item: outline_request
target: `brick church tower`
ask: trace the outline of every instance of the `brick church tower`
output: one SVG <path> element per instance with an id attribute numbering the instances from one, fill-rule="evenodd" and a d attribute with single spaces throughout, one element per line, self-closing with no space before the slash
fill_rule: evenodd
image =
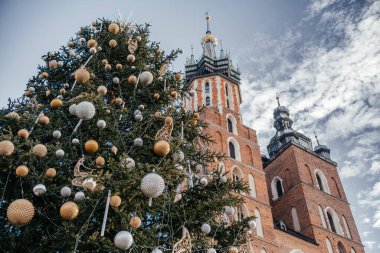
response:
<path id="1" fill-rule="evenodd" d="M 296 232 L 314 240 L 319 246 L 321 252 L 336 253 L 344 253 L 365 252 L 362 244 L 337 170 L 337 164 L 330 157 L 330 150 L 324 145 L 320 145 L 316 135 L 317 145 L 313 150 L 311 139 L 291 128 L 293 123 L 290 118 L 289 110 L 281 105 L 277 96 L 278 106 L 274 111 L 274 126 L 276 133 L 268 145 L 269 158 L 264 165 L 274 221 L 276 225 Z"/>
<path id="2" fill-rule="evenodd" d="M 262 159 L 255 130 L 244 125 L 239 107 L 242 102 L 240 86 L 240 71 L 233 66 L 230 55 L 225 53 L 221 45 L 219 57 L 216 53 L 217 37 L 210 32 L 210 17 L 206 16 L 207 30 L 201 41 L 203 52 L 199 60 L 195 60 L 193 53 L 185 66 L 185 81 L 195 91 L 183 101 L 187 110 L 197 111 L 199 107 L 206 107 L 200 118 L 208 122 L 209 126 L 205 131 L 213 136 L 216 143 L 209 148 L 225 153 L 229 158 L 219 164 L 220 172 L 227 172 L 231 180 L 241 179 L 245 181 L 250 190 L 248 194 L 239 193 L 245 200 L 245 204 L 236 212 L 235 219 L 251 216 L 256 216 L 257 229 L 252 230 L 251 243 L 238 252 L 243 253 L 315 253 L 319 252 L 334 253 L 360 253 L 364 251 L 336 169 L 336 164 L 330 160 L 328 148 L 319 144 L 313 152 L 310 139 L 291 129 L 292 123 L 287 109 L 280 105 L 275 111 L 275 127 L 278 131 L 268 147 L 270 158 Z M 331 243 L 332 252 L 326 248 L 326 237 Z M 344 250 L 338 251 L 338 246 Z"/>

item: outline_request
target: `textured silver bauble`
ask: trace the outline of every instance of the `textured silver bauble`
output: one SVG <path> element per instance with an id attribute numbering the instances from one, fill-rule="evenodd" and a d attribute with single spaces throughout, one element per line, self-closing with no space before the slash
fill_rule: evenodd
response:
<path id="1" fill-rule="evenodd" d="M 75 192 L 74 200 L 77 201 L 81 201 L 85 199 L 85 193 L 81 191 L 80 191 L 76 193 Z"/>
<path id="2" fill-rule="evenodd" d="M 78 105 L 75 104 L 73 104 L 69 106 L 69 112 L 70 114 L 75 116 L 76 114 L 76 106 Z"/>
<path id="3" fill-rule="evenodd" d="M 65 186 L 61 188 L 60 193 L 62 197 L 69 197 L 71 194 L 71 189 L 67 186 Z"/>
<path id="4" fill-rule="evenodd" d="M 165 188 L 165 183 L 163 178 L 159 175 L 155 173 L 149 173 L 142 179 L 140 187 L 145 196 L 152 198 L 155 198 L 161 195 L 163 192 Z"/>
<path id="5" fill-rule="evenodd" d="M 134 167 L 135 167 L 135 161 L 131 158 L 127 157 L 129 158 L 126 158 L 121 161 L 121 165 L 123 168 L 127 168 L 130 169 Z"/>
<path id="6" fill-rule="evenodd" d="M 59 139 L 61 136 L 61 132 L 59 130 L 55 130 L 53 133 L 53 137 L 56 139 Z"/>
<path id="7" fill-rule="evenodd" d="M 41 184 L 36 184 L 38 185 L 34 186 L 33 191 L 34 195 L 39 196 L 44 194 L 45 192 L 46 194 L 46 189 L 45 185 Z"/>
<path id="8" fill-rule="evenodd" d="M 184 159 L 184 153 L 180 150 L 176 150 L 178 151 L 175 151 L 173 155 L 175 160 L 179 162 L 182 162 Z"/>
<path id="9" fill-rule="evenodd" d="M 65 154 L 65 153 L 62 149 L 58 149 L 55 154 L 56 154 L 57 159 L 58 158 L 62 158 Z"/>
<path id="10" fill-rule="evenodd" d="M 209 224 L 205 223 L 201 226 L 201 229 L 202 233 L 207 234 L 209 234 L 211 230 L 211 228 Z"/>
<path id="11" fill-rule="evenodd" d="M 253 220 L 249 220 L 248 223 L 248 227 L 249 225 L 250 229 L 255 229 L 256 227 L 256 222 Z"/>
<path id="12" fill-rule="evenodd" d="M 229 216 L 233 215 L 235 212 L 235 211 L 234 207 L 230 206 L 225 206 L 224 209 L 225 213 Z"/>
<path id="13" fill-rule="evenodd" d="M 88 120 L 94 117 L 96 112 L 96 111 L 95 107 L 93 103 L 87 101 L 83 101 L 76 106 L 76 114 L 79 118 L 84 120 Z"/>
<path id="14" fill-rule="evenodd" d="M 143 145 L 143 141 L 142 138 L 138 137 L 139 138 L 135 138 L 134 141 L 134 145 L 137 146 L 142 146 Z"/>
<path id="15" fill-rule="evenodd" d="M 139 79 L 142 84 L 151 84 L 153 81 L 153 77 L 152 73 L 148 71 L 145 71 L 141 73 Z"/>
<path id="16" fill-rule="evenodd" d="M 106 126 L 106 121 L 102 120 L 98 120 L 97 123 L 97 127 L 101 129 L 104 129 Z"/>

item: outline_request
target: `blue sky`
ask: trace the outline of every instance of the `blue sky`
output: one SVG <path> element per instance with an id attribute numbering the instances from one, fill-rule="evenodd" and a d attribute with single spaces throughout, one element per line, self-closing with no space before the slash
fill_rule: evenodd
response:
<path id="1" fill-rule="evenodd" d="M 264 152 L 269 139 L 274 133 L 272 126 L 272 112 L 276 104 L 274 97 L 276 92 L 281 93 L 281 103 L 289 108 L 294 122 L 294 128 L 310 137 L 317 131 L 321 142 L 332 149 L 332 158 L 338 162 L 338 167 L 363 241 L 369 253 L 380 252 L 380 172 L 380 67 L 380 1 L 364 0 L 284 0 L 228 1 L 224 0 L 194 1 L 125 1 L 103 1 L 87 0 L 43 1 L 1 0 L 0 5 L 0 97 L 1 105 L 5 105 L 7 98 L 20 96 L 29 78 L 36 73 L 37 65 L 42 64 L 41 55 L 62 45 L 83 25 L 90 24 L 96 17 L 117 18 L 117 9 L 126 16 L 133 12 L 132 19 L 139 23 L 152 22 L 152 39 L 161 42 L 164 49 L 182 48 L 184 53 L 173 65 L 174 69 L 183 69 L 183 65 L 190 52 L 190 45 L 194 45 L 195 54 L 200 56 L 201 51 L 200 40 L 205 31 L 204 12 L 209 11 L 212 17 L 211 30 L 218 38 L 223 40 L 225 49 L 230 49 L 234 64 L 239 64 L 242 74 L 243 102 L 242 106 L 245 123 L 257 130 L 260 144 Z"/>

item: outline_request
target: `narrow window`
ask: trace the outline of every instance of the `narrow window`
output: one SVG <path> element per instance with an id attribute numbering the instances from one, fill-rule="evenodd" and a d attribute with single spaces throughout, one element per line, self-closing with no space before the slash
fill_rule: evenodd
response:
<path id="1" fill-rule="evenodd" d="M 323 187 L 322 181 L 319 175 L 317 173 L 316 176 L 318 184 L 320 190 L 325 191 Z"/>
<path id="2" fill-rule="evenodd" d="M 326 240 L 326 244 L 328 252 L 329 253 L 334 253 L 333 250 L 332 245 L 329 239 L 327 237 Z"/>
<path id="3" fill-rule="evenodd" d="M 262 237 L 263 237 L 263 230 L 261 216 L 260 212 L 256 207 L 255 211 L 256 223 L 256 228 L 257 236 Z"/>
<path id="4" fill-rule="evenodd" d="M 345 217 L 343 216 L 342 215 L 343 223 L 343 224 L 345 228 L 347 237 L 351 239 L 352 238 L 348 224 Z"/>
<path id="5" fill-rule="evenodd" d="M 234 159 L 236 159 L 235 151 L 235 147 L 233 143 L 231 142 L 229 142 L 229 156 Z"/>
<path id="6" fill-rule="evenodd" d="M 205 93 L 210 93 L 210 86 L 208 82 L 205 84 Z"/>
<path id="7" fill-rule="evenodd" d="M 327 215 L 330 226 L 332 231 L 335 233 L 337 232 L 336 229 L 333 218 L 330 212 L 327 212 Z"/>
<path id="8" fill-rule="evenodd" d="M 323 211 L 321 207 L 322 206 L 318 206 L 319 213 L 321 221 L 322 226 L 323 228 L 327 228 L 327 227 L 324 214 L 323 215 Z"/>
<path id="9" fill-rule="evenodd" d="M 338 253 L 346 253 L 346 251 L 342 243 L 340 242 L 338 242 Z"/>
<path id="10" fill-rule="evenodd" d="M 227 119 L 228 131 L 232 133 L 233 133 L 233 124 L 231 120 L 229 119 Z"/>
<path id="11" fill-rule="evenodd" d="M 278 197 L 281 197 L 283 195 L 283 191 L 281 182 L 279 179 L 276 183 L 276 187 L 278 195 Z"/>
<path id="12" fill-rule="evenodd" d="M 302 231 L 301 230 L 299 221 L 296 209 L 295 208 L 294 206 L 291 210 L 291 214 L 293 223 L 294 230 L 298 232 Z"/>
<path id="13" fill-rule="evenodd" d="M 228 98 L 227 99 L 226 104 L 227 102 L 227 108 L 230 108 L 230 106 Z"/>
<path id="14" fill-rule="evenodd" d="M 249 181 L 250 195 L 251 197 L 256 198 L 256 193 L 255 182 L 254 177 L 250 174 L 248 175 Z"/>
<path id="15" fill-rule="evenodd" d="M 210 106 L 210 98 L 208 95 L 206 98 L 206 106 Z"/>

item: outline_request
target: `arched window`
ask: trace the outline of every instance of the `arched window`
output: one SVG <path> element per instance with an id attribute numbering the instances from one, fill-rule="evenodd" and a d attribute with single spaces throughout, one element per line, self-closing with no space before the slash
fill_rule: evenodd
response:
<path id="1" fill-rule="evenodd" d="M 257 236 L 262 237 L 263 237 L 263 230 L 261 216 L 260 212 L 256 207 L 255 211 L 256 223 L 256 228 Z"/>
<path id="2" fill-rule="evenodd" d="M 227 140 L 228 146 L 228 153 L 230 157 L 239 161 L 241 161 L 240 150 L 239 143 L 233 137 L 229 137 Z"/>
<path id="3" fill-rule="evenodd" d="M 338 195 L 341 199 L 341 193 L 340 193 L 338 185 L 336 181 L 332 176 L 331 179 L 333 183 L 333 185 L 337 194 L 337 197 Z"/>
<path id="4" fill-rule="evenodd" d="M 298 232 L 302 231 L 301 230 L 301 229 L 298 217 L 296 208 L 294 206 L 291 210 L 291 214 L 293 223 L 294 230 Z"/>
<path id="5" fill-rule="evenodd" d="M 236 209 L 238 210 L 235 212 L 235 221 L 241 221 L 246 218 L 250 216 L 248 210 L 244 204 L 240 207 Z"/>
<path id="6" fill-rule="evenodd" d="M 354 248 L 351 248 L 351 253 L 356 253 L 356 252 Z"/>
<path id="7" fill-rule="evenodd" d="M 302 250 L 298 249 L 294 249 L 289 252 L 290 253 L 304 253 Z"/>
<path id="8" fill-rule="evenodd" d="M 327 215 L 331 230 L 333 230 L 331 231 L 335 233 L 337 232 L 335 226 L 332 216 L 333 215 L 329 212 L 327 212 Z"/>
<path id="9" fill-rule="evenodd" d="M 284 191 L 282 183 L 282 179 L 279 177 L 277 176 L 273 178 L 271 184 L 272 196 L 272 200 L 275 200 L 282 196 L 284 193 Z"/>
<path id="10" fill-rule="evenodd" d="M 233 143 L 231 142 L 229 142 L 229 156 L 232 158 L 236 159 L 235 147 Z"/>
<path id="11" fill-rule="evenodd" d="M 343 233 L 342 229 L 340 225 L 339 218 L 335 211 L 330 207 L 327 207 L 325 211 L 327 218 L 328 223 L 331 230 L 331 231 L 340 235 L 343 235 Z"/>
<path id="12" fill-rule="evenodd" d="M 218 170 L 219 174 L 223 175 L 223 173 L 224 175 L 226 171 L 225 168 L 225 163 L 221 161 L 222 162 L 219 162 Z"/>
<path id="13" fill-rule="evenodd" d="M 352 238 L 348 224 L 345 217 L 343 215 L 342 217 L 343 223 L 346 233 L 347 237 L 351 239 Z"/>
<path id="14" fill-rule="evenodd" d="M 206 106 L 210 106 L 211 102 L 210 103 L 210 98 L 208 95 L 206 98 Z"/>
<path id="15" fill-rule="evenodd" d="M 238 167 L 234 167 L 232 171 L 232 178 L 234 182 L 237 182 L 243 180 L 243 173 L 241 171 Z M 240 194 L 240 191 L 239 192 Z"/>
<path id="16" fill-rule="evenodd" d="M 316 170 L 315 173 L 316 179 L 318 186 L 318 188 L 322 191 L 326 192 L 326 193 L 330 194 L 330 191 L 327 180 L 325 176 L 320 170 Z"/>
<path id="17" fill-rule="evenodd" d="M 234 132 L 233 129 L 233 124 L 231 120 L 229 119 L 227 119 L 228 131 L 232 133 Z"/>
<path id="18" fill-rule="evenodd" d="M 248 177 L 249 181 L 250 195 L 251 197 L 256 198 L 256 191 L 255 184 L 255 180 L 252 174 L 249 174 Z"/>
<path id="19" fill-rule="evenodd" d="M 319 216 L 320 214 L 321 223 L 323 228 L 327 228 L 325 217 L 321 206 L 319 205 L 318 204 Z"/>
<path id="20" fill-rule="evenodd" d="M 346 253 L 346 251 L 342 243 L 340 242 L 339 241 L 337 246 L 338 248 L 338 253 Z"/>
<path id="21" fill-rule="evenodd" d="M 333 250 L 333 248 L 331 242 L 327 237 L 326 240 L 326 245 L 328 252 L 329 253 L 334 253 Z"/>
<path id="22" fill-rule="evenodd" d="M 210 93 L 210 86 L 208 82 L 205 84 L 205 93 Z"/>

